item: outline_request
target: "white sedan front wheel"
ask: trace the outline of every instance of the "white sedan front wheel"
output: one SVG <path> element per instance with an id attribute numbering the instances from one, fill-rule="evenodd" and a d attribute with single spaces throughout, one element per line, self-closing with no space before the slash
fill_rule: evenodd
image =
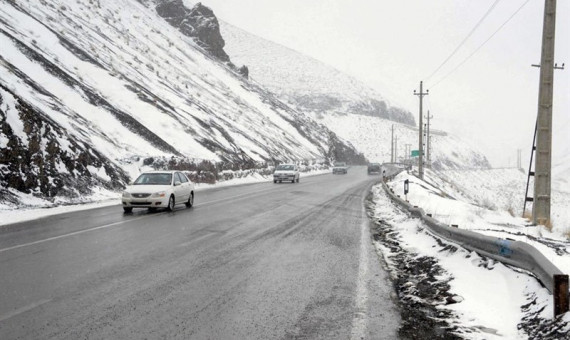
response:
<path id="1" fill-rule="evenodd" d="M 175 199 L 173 195 L 171 195 L 169 199 L 168 206 L 167 205 L 167 210 L 172 211 L 174 210 L 175 203 Z"/>
<path id="2" fill-rule="evenodd" d="M 194 202 L 194 195 L 192 192 L 189 197 L 187 202 L 185 203 L 188 208 L 192 207 Z"/>

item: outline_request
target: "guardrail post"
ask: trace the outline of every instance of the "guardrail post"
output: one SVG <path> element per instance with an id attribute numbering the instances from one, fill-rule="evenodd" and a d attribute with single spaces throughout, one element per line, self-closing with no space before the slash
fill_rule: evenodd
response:
<path id="1" fill-rule="evenodd" d="M 569 276 L 564 274 L 554 275 L 554 291 L 553 295 L 554 299 L 554 315 L 555 317 L 561 314 L 565 313 L 569 311 Z"/>

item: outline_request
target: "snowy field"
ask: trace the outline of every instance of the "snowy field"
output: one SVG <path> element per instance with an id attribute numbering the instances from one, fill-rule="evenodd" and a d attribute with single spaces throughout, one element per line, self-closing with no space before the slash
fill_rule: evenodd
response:
<path id="1" fill-rule="evenodd" d="M 553 322 L 553 301 L 547 290 L 532 276 L 490 259 L 485 259 L 474 253 L 432 236 L 419 219 L 410 219 L 409 215 L 393 205 L 380 186 L 375 186 L 374 191 L 374 217 L 390 227 L 391 242 L 397 241 L 401 249 L 396 251 L 384 242 L 375 243 L 393 271 L 397 273 L 398 253 L 405 253 L 408 259 L 424 257 L 432 258 L 444 270 L 435 278 L 449 285 L 449 294 L 457 301 L 429 301 L 425 303 L 451 313 L 444 319 L 448 330 L 468 339 L 509 339 L 542 338 L 561 339 L 570 335 L 570 313 Z M 488 170 L 443 172 L 443 178 L 428 170 L 424 182 L 404 171 L 388 183 L 397 195 L 405 198 L 403 181 L 410 180 L 408 200 L 413 205 L 417 205 L 444 224 L 457 224 L 459 228 L 466 229 L 497 237 L 513 239 L 529 243 L 538 249 L 563 272 L 570 273 L 570 243 L 562 228 L 554 228 L 552 232 L 542 227 L 530 226 L 528 220 L 510 215 L 508 209 L 517 210 L 511 205 L 519 203 L 521 196 L 515 192 L 521 189 L 518 185 L 511 185 L 507 179 L 513 177 L 513 170 Z M 400 296 L 405 298 L 407 294 L 418 300 L 416 293 L 404 289 Z M 561 199 L 568 199 L 566 194 L 557 192 Z"/>
<path id="2" fill-rule="evenodd" d="M 421 190 L 411 190 L 407 198 L 416 205 L 422 206 L 426 212 L 434 214 L 441 221 L 448 224 L 457 224 L 466 229 L 481 229 L 482 223 L 486 223 L 484 229 L 495 229 L 513 232 L 512 228 L 521 230 L 517 230 L 536 237 L 542 237 L 560 240 L 567 240 L 570 236 L 570 213 L 567 208 L 570 204 L 570 192 L 562 190 L 554 185 L 552 189 L 552 230 L 550 231 L 543 227 L 531 227 L 526 219 L 520 218 L 523 214 L 523 208 L 526 180 L 526 173 L 516 169 L 480 169 L 476 170 L 452 170 L 435 173 L 426 169 L 424 186 L 431 188 L 427 193 Z M 398 185 L 394 183 L 395 189 L 403 195 L 403 184 Z M 410 179 L 412 186 L 420 186 L 415 177 Z M 530 214 L 532 206 L 529 202 L 526 208 L 526 215 Z M 448 198 L 440 195 L 453 197 L 450 204 Z M 532 184 L 529 195 L 532 191 Z"/>

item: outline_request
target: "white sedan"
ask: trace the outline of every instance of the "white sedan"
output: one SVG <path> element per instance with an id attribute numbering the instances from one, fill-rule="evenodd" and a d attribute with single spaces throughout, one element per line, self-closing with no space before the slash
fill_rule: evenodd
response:
<path id="1" fill-rule="evenodd" d="M 194 184 L 189 180 L 185 174 L 179 171 L 154 171 L 143 173 L 130 185 L 126 188 L 122 195 L 122 203 L 124 212 L 131 213 L 133 208 L 148 208 L 150 211 L 158 208 L 165 208 L 172 211 L 175 205 L 184 203 L 188 207 L 192 207 L 194 200 Z"/>
<path id="2" fill-rule="evenodd" d="M 291 181 L 292 183 L 299 182 L 300 176 L 298 167 L 294 164 L 281 164 L 276 167 L 273 175 L 273 179 L 274 183 L 286 181 Z"/>

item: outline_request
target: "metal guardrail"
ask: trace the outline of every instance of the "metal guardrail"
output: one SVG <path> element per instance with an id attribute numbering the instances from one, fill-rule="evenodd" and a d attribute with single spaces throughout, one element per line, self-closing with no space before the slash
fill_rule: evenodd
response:
<path id="1" fill-rule="evenodd" d="M 396 175 L 384 178 L 382 185 L 392 200 L 409 211 L 414 216 L 418 217 L 424 221 L 432 233 L 459 245 L 462 247 L 498 261 L 528 271 L 534 275 L 554 297 L 554 315 L 556 316 L 569 311 L 568 294 L 568 277 L 539 251 L 532 246 L 524 242 L 497 238 L 470 231 L 448 226 L 427 215 L 423 209 L 412 205 L 395 194 L 392 189 L 385 182 Z"/>

